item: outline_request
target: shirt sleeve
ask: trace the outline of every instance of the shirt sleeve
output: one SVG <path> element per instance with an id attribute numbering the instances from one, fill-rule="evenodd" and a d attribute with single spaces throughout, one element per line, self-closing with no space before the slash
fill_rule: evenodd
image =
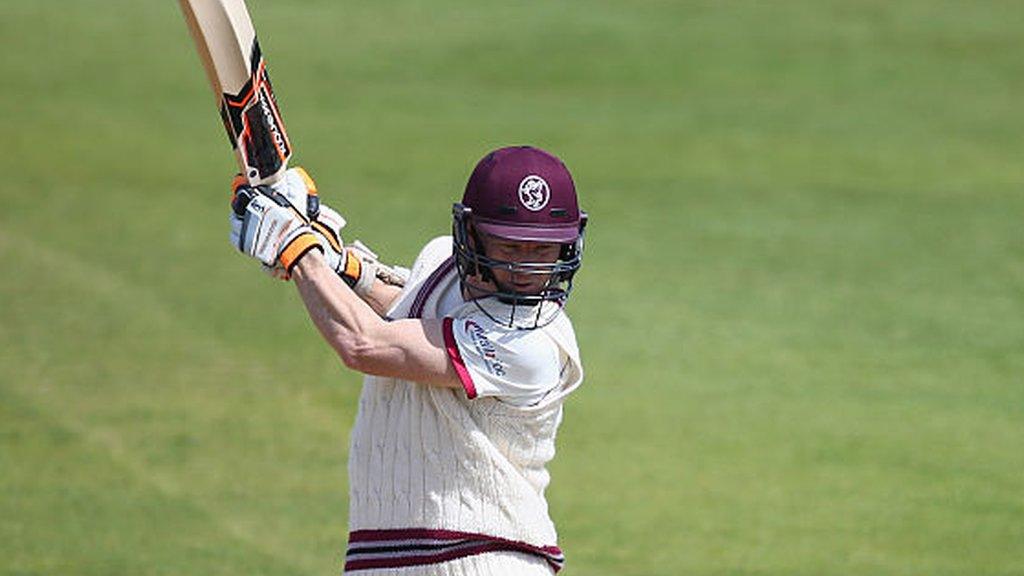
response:
<path id="1" fill-rule="evenodd" d="M 461 381 L 468 398 L 493 397 L 517 406 L 528 406 L 537 404 L 560 383 L 561 363 L 558 346 L 539 330 L 524 331 L 503 329 L 487 319 L 472 316 L 465 318 L 443 318 L 443 329 L 446 351 Z"/>

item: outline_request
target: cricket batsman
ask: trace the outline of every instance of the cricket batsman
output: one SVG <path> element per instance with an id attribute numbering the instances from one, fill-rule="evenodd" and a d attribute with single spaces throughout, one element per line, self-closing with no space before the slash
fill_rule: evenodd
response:
<path id="1" fill-rule="evenodd" d="M 583 371 L 572 325 L 564 308 L 581 262 L 586 214 L 580 210 L 572 176 L 558 157 L 532 146 L 500 148 L 486 155 L 473 170 L 460 203 L 454 204 L 452 235 L 430 240 L 409 269 L 385 265 L 362 243 L 342 243 L 343 216 L 319 202 L 314 183 L 301 169 L 292 169 L 275 185 L 255 187 L 236 180 L 231 219 L 233 242 L 240 251 L 257 259 L 273 274 L 294 282 L 315 326 L 348 368 L 365 374 L 349 455 L 350 531 L 344 572 L 363 575 L 549 575 L 560 570 L 564 560 L 544 495 L 565 399 L 582 381 Z"/>

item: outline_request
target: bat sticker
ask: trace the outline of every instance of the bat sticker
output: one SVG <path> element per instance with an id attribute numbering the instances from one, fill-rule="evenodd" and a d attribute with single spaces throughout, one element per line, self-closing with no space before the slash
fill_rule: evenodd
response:
<path id="1" fill-rule="evenodd" d="M 258 42 L 254 38 L 252 48 L 250 78 L 237 94 L 224 93 L 220 112 L 232 147 L 240 147 L 247 167 L 247 178 L 251 181 L 261 180 L 278 172 L 287 162 L 291 154 L 291 147 L 286 134 L 267 70 Z"/>

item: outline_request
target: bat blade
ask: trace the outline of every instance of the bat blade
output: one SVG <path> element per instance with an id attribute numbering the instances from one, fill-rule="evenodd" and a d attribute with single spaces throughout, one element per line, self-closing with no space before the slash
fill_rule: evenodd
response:
<path id="1" fill-rule="evenodd" d="M 224 126 L 242 172 L 252 185 L 273 183 L 280 179 L 292 154 L 292 148 L 285 129 L 263 56 L 244 0 L 178 0 L 203 64 L 217 103 Z"/>

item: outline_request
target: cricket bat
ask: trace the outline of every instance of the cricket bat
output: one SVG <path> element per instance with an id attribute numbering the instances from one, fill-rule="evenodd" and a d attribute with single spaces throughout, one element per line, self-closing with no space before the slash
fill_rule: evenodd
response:
<path id="1" fill-rule="evenodd" d="M 287 169 L 292 149 L 284 127 L 265 63 L 248 10 L 243 0 L 178 0 L 214 93 L 222 120 L 242 173 L 252 186 L 276 183 Z"/>

